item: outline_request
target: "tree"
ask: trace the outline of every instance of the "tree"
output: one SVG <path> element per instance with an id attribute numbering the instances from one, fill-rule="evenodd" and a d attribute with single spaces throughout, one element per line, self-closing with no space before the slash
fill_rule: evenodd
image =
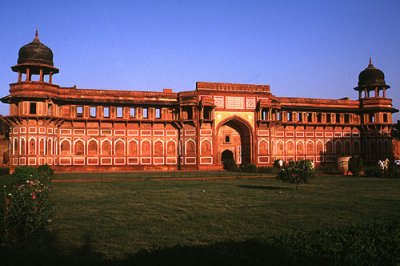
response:
<path id="1" fill-rule="evenodd" d="M 399 139 L 400 139 L 400 120 L 397 120 L 397 124 L 394 124 L 393 128 L 392 129 L 392 137 Z"/>
<path id="2" fill-rule="evenodd" d="M 290 161 L 288 165 L 284 166 L 280 172 L 278 174 L 278 179 L 279 179 L 284 182 L 295 183 L 296 185 L 296 190 L 298 189 L 298 185 L 301 183 L 308 183 L 310 178 L 311 178 L 315 176 L 315 170 L 313 166 L 313 164 L 311 160 L 302 160 L 300 161 Z"/>
<path id="3" fill-rule="evenodd" d="M 361 157 L 356 155 L 350 158 L 348 162 L 348 169 L 352 174 L 354 176 L 358 176 L 361 170 L 363 165 L 363 161 Z"/>

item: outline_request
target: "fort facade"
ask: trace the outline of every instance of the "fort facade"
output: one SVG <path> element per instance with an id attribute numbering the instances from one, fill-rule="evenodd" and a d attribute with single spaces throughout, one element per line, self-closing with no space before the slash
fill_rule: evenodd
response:
<path id="1" fill-rule="evenodd" d="M 392 100 L 387 97 L 386 92 L 389 87 L 385 82 L 384 73 L 371 63 L 358 76 L 358 86 L 354 88 L 359 100 L 278 97 L 271 93 L 269 85 L 259 85 L 204 82 L 197 82 L 194 91 L 174 92 L 170 88 L 159 92 L 81 89 L 76 87 L 61 87 L 53 82 L 53 75 L 60 71 L 54 66 L 52 50 L 40 42 L 37 32 L 32 42 L 20 48 L 18 62 L 12 69 L 18 76 L 16 83 L 10 84 L 10 94 L 0 100 L 10 106 L 10 114 L 1 118 L 9 129 L 9 163 L 11 171 L 17 166 L 28 165 L 34 166 L 48 164 L 58 172 L 71 171 L 110 171 L 200 169 L 221 169 L 223 160 L 232 159 L 238 164 L 255 164 L 259 166 L 270 166 L 276 159 L 291 160 L 311 159 L 317 164 L 334 163 L 342 156 L 361 155 L 366 162 L 394 156 L 391 134 L 393 113 L 399 111 L 392 107 Z"/>

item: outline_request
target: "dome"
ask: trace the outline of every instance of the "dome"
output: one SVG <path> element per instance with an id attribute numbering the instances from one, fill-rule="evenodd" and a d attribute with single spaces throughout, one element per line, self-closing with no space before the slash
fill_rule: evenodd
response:
<path id="1" fill-rule="evenodd" d="M 359 80 L 358 84 L 359 86 L 378 85 L 385 85 L 385 81 L 384 74 L 381 70 L 377 69 L 372 63 L 372 61 L 370 58 L 369 64 L 366 69 L 363 70 L 359 75 Z"/>
<path id="2" fill-rule="evenodd" d="M 52 50 L 40 42 L 39 38 L 38 37 L 38 32 L 36 31 L 35 37 L 33 41 L 30 43 L 21 47 L 19 51 L 18 64 L 42 64 L 50 66 L 53 66 L 53 54 Z"/>

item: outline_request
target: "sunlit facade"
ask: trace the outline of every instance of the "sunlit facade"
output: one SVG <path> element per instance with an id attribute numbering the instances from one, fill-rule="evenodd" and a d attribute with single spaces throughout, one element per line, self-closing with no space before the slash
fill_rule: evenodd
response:
<path id="1" fill-rule="evenodd" d="M 373 66 L 372 62 L 360 73 L 356 93 L 359 100 L 277 97 L 271 93 L 269 85 L 260 85 L 202 82 L 197 82 L 194 91 L 175 92 L 171 89 L 165 89 L 161 92 L 147 91 L 127 91 L 84 89 L 73 87 L 61 87 L 53 83 L 52 77 L 60 71 L 53 65 L 53 52 L 40 42 L 37 33 L 35 39 L 20 49 L 18 63 L 11 69 L 18 74 L 17 82 L 10 84 L 10 94 L 0 100 L 10 105 L 10 114 L 1 118 L 9 126 L 9 162 L 11 170 L 18 166 L 50 164 L 57 172 L 72 171 L 118 171 L 176 169 L 221 169 L 223 159 L 233 159 L 239 164 L 251 163 L 260 166 L 270 166 L 276 159 L 291 160 L 311 159 L 316 163 L 335 163 L 338 157 L 361 154 L 367 162 L 393 156 L 391 134 L 393 113 L 398 111 L 392 107 L 392 100 L 386 97 L 386 92 L 389 87 L 385 82 L 383 72 Z"/>

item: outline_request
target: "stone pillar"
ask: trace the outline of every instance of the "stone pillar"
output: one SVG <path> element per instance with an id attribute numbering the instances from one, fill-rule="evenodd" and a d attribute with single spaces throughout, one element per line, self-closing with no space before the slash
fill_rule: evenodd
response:
<path id="1" fill-rule="evenodd" d="M 26 80 L 28 83 L 31 79 L 30 70 L 28 67 L 26 70 Z"/>
<path id="2" fill-rule="evenodd" d="M 383 88 L 383 97 L 386 98 L 386 88 Z"/>
<path id="3" fill-rule="evenodd" d="M 43 73 L 43 69 L 40 69 L 40 75 L 39 73 L 40 77 L 40 82 L 43 82 L 43 75 L 44 77 Z"/>
<path id="4" fill-rule="evenodd" d="M 22 80 L 22 75 L 21 71 L 18 71 L 18 82 L 20 83 Z"/>
<path id="5" fill-rule="evenodd" d="M 50 72 L 49 75 L 49 83 L 52 84 L 52 80 L 53 72 Z"/>

